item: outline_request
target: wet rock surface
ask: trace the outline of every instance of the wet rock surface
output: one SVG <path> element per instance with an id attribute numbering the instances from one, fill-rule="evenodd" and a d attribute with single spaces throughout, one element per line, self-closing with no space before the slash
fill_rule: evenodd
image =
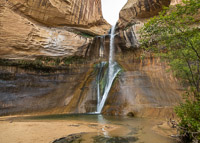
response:
<path id="1" fill-rule="evenodd" d="M 91 82 L 87 81 L 88 75 L 86 74 L 91 74 L 91 67 L 89 63 L 80 65 L 75 65 L 64 70 L 60 70 L 48 73 L 45 73 L 34 71 L 25 70 L 14 66 L 0 66 L 0 115 L 5 115 L 27 113 L 39 112 L 52 113 L 65 113 L 71 112 L 75 113 L 88 112 L 95 110 L 92 106 L 96 106 L 96 103 L 91 102 L 97 98 L 95 96 L 93 99 L 92 92 L 89 96 L 82 99 L 82 92 L 88 91 L 87 85 Z M 80 106 L 84 106 L 81 109 Z M 84 103 L 87 102 L 87 105 Z"/>
<path id="2" fill-rule="evenodd" d="M 94 136 L 96 135 L 94 135 L 91 140 L 90 143 L 133 143 L 137 141 L 139 139 L 136 137 L 110 137 L 106 136 L 108 137 L 101 135 Z M 87 142 L 84 137 L 85 136 L 88 134 L 92 134 L 90 133 L 83 133 L 79 134 L 73 134 L 66 137 L 61 138 L 54 141 L 52 142 L 55 143 L 82 143 Z"/>
<path id="3" fill-rule="evenodd" d="M 144 59 L 136 58 L 132 52 L 132 54 L 128 53 L 130 54 L 125 55 L 120 58 L 118 57 L 117 61 L 121 65 L 124 70 L 118 77 L 109 94 L 107 101 L 103 110 L 103 114 L 120 115 L 128 115 L 148 117 L 159 118 L 159 117 L 164 118 L 174 117 L 174 106 L 178 105 L 182 100 L 181 94 L 183 89 L 179 84 L 177 79 L 174 78 L 171 72 L 167 72 L 168 67 L 167 63 L 159 61 L 161 59 L 150 57 L 145 57 Z"/>
<path id="4" fill-rule="evenodd" d="M 137 141 L 139 139 L 135 137 L 107 137 L 101 136 L 97 136 L 95 137 L 94 138 L 94 143 L 132 143 Z"/>
<path id="5" fill-rule="evenodd" d="M 96 112 L 97 108 L 97 76 L 100 69 L 97 65 L 97 63 L 92 62 L 87 64 L 73 64 L 66 69 L 47 73 L 36 72 L 32 70 L 28 71 L 18 67 L 0 66 L 0 109 L 1 107 L 0 114 L 3 115 L 28 113 L 51 114 L 74 113 L 81 113 Z M 181 102 L 181 96 L 182 90 L 177 81 L 170 72 L 165 72 L 168 68 L 167 63 L 163 62 L 156 58 L 152 57 L 148 57 L 144 58 L 138 57 L 139 53 L 131 52 L 130 51 L 126 54 L 120 54 L 115 57 L 123 70 L 116 78 L 110 91 L 102 113 L 108 115 L 124 115 L 138 117 L 170 118 L 174 116 L 173 108 Z M 106 72 L 105 68 L 102 72 Z"/>
<path id="6" fill-rule="evenodd" d="M 79 143 L 77 142 L 81 142 L 82 139 L 81 138 L 82 134 L 73 134 L 71 135 L 70 135 L 66 137 L 61 138 L 54 141 L 52 142 L 55 143 L 76 143 L 76 142 Z"/>

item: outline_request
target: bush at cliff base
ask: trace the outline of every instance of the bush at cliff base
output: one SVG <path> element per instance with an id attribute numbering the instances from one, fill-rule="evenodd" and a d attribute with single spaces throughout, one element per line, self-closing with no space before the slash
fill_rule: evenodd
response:
<path id="1" fill-rule="evenodd" d="M 196 99 L 196 98 L 191 99 L 192 95 L 188 95 L 190 94 L 188 92 L 186 96 L 185 94 L 185 103 L 183 103 L 175 109 L 175 110 L 177 114 L 180 119 L 180 121 L 177 128 L 181 136 L 181 140 L 186 143 L 192 142 L 195 143 L 199 143 L 200 139 L 200 98 Z"/>

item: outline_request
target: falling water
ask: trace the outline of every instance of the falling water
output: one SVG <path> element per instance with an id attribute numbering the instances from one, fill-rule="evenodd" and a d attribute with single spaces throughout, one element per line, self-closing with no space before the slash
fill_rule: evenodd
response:
<path id="1" fill-rule="evenodd" d="M 110 79 L 111 79 L 113 75 L 114 67 L 112 66 L 114 66 L 113 62 L 114 50 L 114 44 L 115 30 L 115 25 L 114 25 L 111 30 L 110 41 L 110 45 L 109 60 L 109 79 L 108 77 L 110 83 Z"/>
<path id="2" fill-rule="evenodd" d="M 105 35 L 104 35 L 100 37 L 100 43 L 99 56 L 101 58 L 103 58 L 104 54 L 104 47 Z"/>
<path id="3" fill-rule="evenodd" d="M 97 78 L 97 107 L 99 107 L 100 106 L 101 98 L 100 83 L 100 82 L 102 71 L 107 62 L 101 62 L 99 65 L 99 70 L 100 68 Z"/>
<path id="4" fill-rule="evenodd" d="M 98 97 L 97 109 L 97 113 L 101 113 L 102 109 L 103 108 L 109 92 L 111 88 L 113 82 L 115 78 L 120 70 L 119 66 L 118 65 L 114 60 L 114 45 L 115 29 L 115 25 L 114 25 L 111 30 L 110 39 L 110 46 L 109 61 L 108 70 L 107 79 L 105 87 L 102 98 L 101 99 L 100 93 L 99 82 L 98 84 L 97 91 L 98 89 L 97 93 L 98 95 L 97 99 Z"/>

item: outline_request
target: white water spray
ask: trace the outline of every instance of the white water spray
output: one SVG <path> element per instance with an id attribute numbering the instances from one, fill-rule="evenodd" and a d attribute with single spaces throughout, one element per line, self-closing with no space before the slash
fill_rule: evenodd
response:
<path id="1" fill-rule="evenodd" d="M 104 54 L 104 47 L 105 35 L 104 35 L 100 37 L 100 44 L 99 57 L 102 58 L 103 58 Z"/>
<path id="2" fill-rule="evenodd" d="M 99 66 L 100 66 L 99 69 L 100 69 L 97 77 L 97 109 L 99 107 L 101 102 L 101 98 L 100 85 L 100 80 L 103 68 L 106 64 L 106 62 L 101 62 Z"/>
<path id="3" fill-rule="evenodd" d="M 110 39 L 110 48 L 109 59 L 108 72 L 108 76 L 106 84 L 103 95 L 101 101 L 100 98 L 100 93 L 99 82 L 97 86 L 98 91 L 96 92 L 98 92 L 97 95 L 98 93 L 97 113 L 101 113 L 101 112 L 103 108 L 109 92 L 111 88 L 113 82 L 115 78 L 120 70 L 120 68 L 119 68 L 117 63 L 115 62 L 114 61 L 114 44 L 115 30 L 115 26 L 117 25 L 114 25 L 111 30 Z"/>
<path id="4" fill-rule="evenodd" d="M 110 83 L 110 80 L 113 74 L 114 69 L 113 65 L 114 67 L 113 63 L 114 49 L 114 41 L 115 33 L 115 29 L 116 23 L 113 27 L 112 25 L 111 31 L 110 40 L 110 45 L 109 60 L 109 79 L 108 77 Z"/>

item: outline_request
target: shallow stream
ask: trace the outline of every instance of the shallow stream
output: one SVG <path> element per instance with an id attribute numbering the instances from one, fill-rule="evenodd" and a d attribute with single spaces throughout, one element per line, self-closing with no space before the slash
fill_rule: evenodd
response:
<path id="1" fill-rule="evenodd" d="M 153 119 L 135 118 L 131 117 L 116 117 L 112 116 L 94 115 L 84 115 L 86 114 L 79 115 L 75 115 L 71 114 L 73 115 L 53 115 L 39 116 L 35 116 L 19 118 L 15 118 L 15 120 L 36 121 L 50 121 L 48 122 L 58 121 L 65 122 L 70 121 L 75 121 L 77 124 L 71 126 L 76 126 L 78 131 L 79 127 L 83 123 L 90 127 L 97 128 L 97 132 L 81 132 L 77 134 L 72 134 L 65 137 L 61 137 L 53 142 L 56 143 L 176 143 L 176 141 L 168 137 L 165 137 L 160 135 L 156 133 L 155 132 L 152 128 L 159 124 L 162 124 L 163 121 L 161 121 Z M 111 130 L 110 129 L 110 128 L 114 128 L 112 127 L 117 127 Z M 100 128 L 97 127 L 100 125 Z"/>

